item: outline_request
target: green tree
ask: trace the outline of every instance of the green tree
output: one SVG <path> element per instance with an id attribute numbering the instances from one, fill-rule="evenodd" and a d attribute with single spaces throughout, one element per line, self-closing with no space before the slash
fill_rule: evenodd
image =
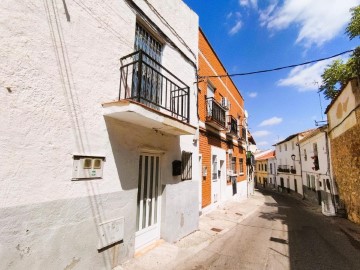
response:
<path id="1" fill-rule="evenodd" d="M 346 29 L 346 34 L 349 36 L 350 40 L 360 35 L 360 6 L 358 6 L 351 9 L 350 10 L 352 14 L 351 20 Z"/>
<path id="2" fill-rule="evenodd" d="M 341 60 L 335 60 L 325 69 L 323 74 L 321 75 L 322 79 L 322 83 L 319 88 L 319 91 L 323 93 L 326 99 L 332 99 L 336 97 L 340 89 L 346 84 L 348 80 L 354 77 L 359 76 L 360 72 L 360 47 L 357 47 L 352 54 L 346 63 Z M 350 9 L 352 16 L 350 21 L 346 29 L 346 33 L 350 40 L 360 36 L 360 6 Z"/>
<path id="3" fill-rule="evenodd" d="M 348 80 L 348 79 L 352 77 L 352 73 L 349 67 L 348 63 L 344 63 L 341 59 L 335 60 L 325 69 L 323 74 L 321 75 L 322 79 L 322 83 L 319 88 L 319 91 L 323 92 L 326 99 L 331 99 L 335 98 L 338 92 Z"/>

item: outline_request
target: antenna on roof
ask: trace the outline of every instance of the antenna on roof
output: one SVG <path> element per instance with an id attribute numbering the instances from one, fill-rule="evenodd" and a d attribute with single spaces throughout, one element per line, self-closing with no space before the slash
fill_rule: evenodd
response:
<path id="1" fill-rule="evenodd" d="M 324 121 L 323 116 L 323 112 L 321 100 L 320 91 L 317 91 L 317 92 L 319 96 L 319 101 L 321 113 L 320 112 L 321 116 L 322 121 Z M 317 81 L 312 82 L 316 85 L 317 85 L 317 88 L 320 89 L 319 84 Z"/>
<path id="2" fill-rule="evenodd" d="M 318 121 L 314 120 L 315 124 L 315 126 L 319 126 L 325 124 L 327 124 L 327 121 L 323 120 L 322 121 Z"/>

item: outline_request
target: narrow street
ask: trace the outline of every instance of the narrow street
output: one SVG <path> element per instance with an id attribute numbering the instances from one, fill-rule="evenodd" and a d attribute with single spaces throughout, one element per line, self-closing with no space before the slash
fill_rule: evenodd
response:
<path id="1" fill-rule="evenodd" d="M 256 212 L 219 237 L 205 248 L 181 264 L 174 268 L 179 269 L 298 269 L 360 269 L 360 243 L 345 232 L 337 224 L 341 222 L 341 218 L 332 218 L 326 217 L 300 201 L 287 196 L 271 192 L 263 191 L 265 202 Z"/>

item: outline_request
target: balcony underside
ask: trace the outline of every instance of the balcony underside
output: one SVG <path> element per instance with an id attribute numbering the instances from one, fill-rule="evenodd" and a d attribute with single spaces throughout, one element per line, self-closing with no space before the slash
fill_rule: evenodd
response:
<path id="1" fill-rule="evenodd" d="M 212 118 L 211 117 L 207 117 L 206 122 L 205 120 L 205 124 L 206 124 L 218 130 L 224 130 L 225 128 L 225 126 L 221 124 L 217 121 L 216 121 Z"/>
<path id="2" fill-rule="evenodd" d="M 196 131 L 196 128 L 177 119 L 163 113 L 155 109 L 150 108 L 145 105 L 129 100 L 120 100 L 122 101 L 111 102 L 102 104 L 103 108 L 103 115 L 109 117 L 116 119 L 123 122 L 127 122 L 133 124 L 147 128 L 156 130 L 167 134 L 179 136 L 180 135 L 194 135 Z"/>

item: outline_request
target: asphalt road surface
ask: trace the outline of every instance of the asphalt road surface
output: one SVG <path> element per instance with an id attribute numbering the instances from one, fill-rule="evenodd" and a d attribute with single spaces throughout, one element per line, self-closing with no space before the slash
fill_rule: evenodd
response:
<path id="1" fill-rule="evenodd" d="M 336 224 L 336 218 L 329 218 L 324 216 L 305 205 L 300 201 L 285 195 L 269 192 L 263 192 L 266 198 L 265 205 L 260 207 L 255 213 L 231 229 L 183 264 L 175 269 L 191 269 L 195 270 L 206 269 L 298 269 L 353 269 L 360 270 L 360 243 L 349 236 Z"/>

